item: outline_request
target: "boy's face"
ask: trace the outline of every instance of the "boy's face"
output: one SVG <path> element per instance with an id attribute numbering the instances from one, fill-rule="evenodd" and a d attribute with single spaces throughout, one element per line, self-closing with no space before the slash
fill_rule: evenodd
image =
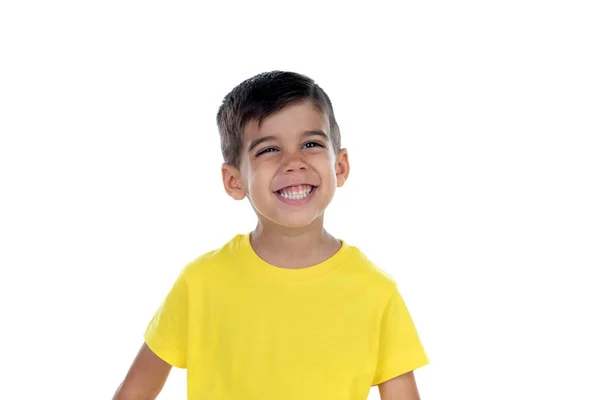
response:
<path id="1" fill-rule="evenodd" d="M 319 220 L 330 203 L 337 187 L 341 187 L 348 177 L 349 167 L 347 152 L 343 148 L 336 155 L 329 137 L 329 125 L 326 117 L 314 107 L 311 101 L 307 100 L 284 107 L 281 111 L 266 118 L 260 125 L 254 120 L 245 125 L 241 153 L 240 169 L 224 164 L 222 170 L 225 189 L 230 196 L 238 200 L 248 197 L 259 218 L 264 223 L 271 223 L 288 228 L 298 228 L 307 226 Z"/>

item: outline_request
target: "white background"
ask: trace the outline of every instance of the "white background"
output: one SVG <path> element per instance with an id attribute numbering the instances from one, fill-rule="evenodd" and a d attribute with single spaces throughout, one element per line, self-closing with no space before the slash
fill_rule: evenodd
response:
<path id="1" fill-rule="evenodd" d="M 427 1 L 394 3 L 226 2 L 65 2 L 4 1 L 0 7 L 0 230 L 1 372 L 0 399 L 110 399 L 140 347 L 146 325 L 184 264 L 255 225 L 250 205 L 228 199 L 219 180 L 221 158 L 215 116 L 222 97 L 240 81 L 265 70 L 286 69 L 312 76 L 330 94 L 351 159 L 352 174 L 327 213 L 328 230 L 356 246 L 397 279 L 432 363 L 416 372 L 422 399 L 600 399 L 598 269 L 600 265 L 600 58 L 600 16 L 592 1 L 521 1 Z M 174 369 L 160 399 L 185 399 L 185 371 Z M 374 387 L 369 399 L 380 398 Z"/>

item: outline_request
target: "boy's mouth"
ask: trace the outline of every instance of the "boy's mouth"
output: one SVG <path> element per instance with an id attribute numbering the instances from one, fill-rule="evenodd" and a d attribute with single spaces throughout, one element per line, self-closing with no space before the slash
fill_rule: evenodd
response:
<path id="1" fill-rule="evenodd" d="M 302 200 L 307 198 L 317 187 L 312 185 L 304 184 L 299 185 L 294 185 L 283 188 L 275 192 L 277 194 L 285 199 L 292 200 Z"/>

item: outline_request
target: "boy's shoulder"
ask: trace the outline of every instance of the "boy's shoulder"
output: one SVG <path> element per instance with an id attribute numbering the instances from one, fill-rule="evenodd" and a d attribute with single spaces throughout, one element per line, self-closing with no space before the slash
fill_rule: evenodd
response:
<path id="1" fill-rule="evenodd" d="M 183 268 L 181 273 L 191 277 L 208 272 L 213 269 L 235 260 L 238 249 L 238 244 L 243 236 L 242 234 L 237 234 L 220 247 L 215 247 L 202 253 L 187 263 Z"/>
<path id="2" fill-rule="evenodd" d="M 372 282 L 380 285 L 384 288 L 393 289 L 396 285 L 396 280 L 387 270 L 376 263 L 370 258 L 356 245 L 351 245 L 350 247 L 353 251 L 354 254 L 351 260 L 356 266 L 360 270 L 369 277 Z"/>

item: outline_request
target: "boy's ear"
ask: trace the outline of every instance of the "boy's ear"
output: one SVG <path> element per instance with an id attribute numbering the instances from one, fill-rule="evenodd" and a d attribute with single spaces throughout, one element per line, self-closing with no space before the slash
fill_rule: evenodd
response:
<path id="1" fill-rule="evenodd" d="M 350 167 L 348 158 L 348 154 L 346 149 L 342 149 L 337 153 L 335 166 L 337 187 L 342 187 L 348 178 L 350 170 Z"/>
<path id="2" fill-rule="evenodd" d="M 246 193 L 243 187 L 241 179 L 241 175 L 239 169 L 233 166 L 223 162 L 222 167 L 222 176 L 224 188 L 227 194 L 236 200 L 242 200 L 246 197 Z"/>

